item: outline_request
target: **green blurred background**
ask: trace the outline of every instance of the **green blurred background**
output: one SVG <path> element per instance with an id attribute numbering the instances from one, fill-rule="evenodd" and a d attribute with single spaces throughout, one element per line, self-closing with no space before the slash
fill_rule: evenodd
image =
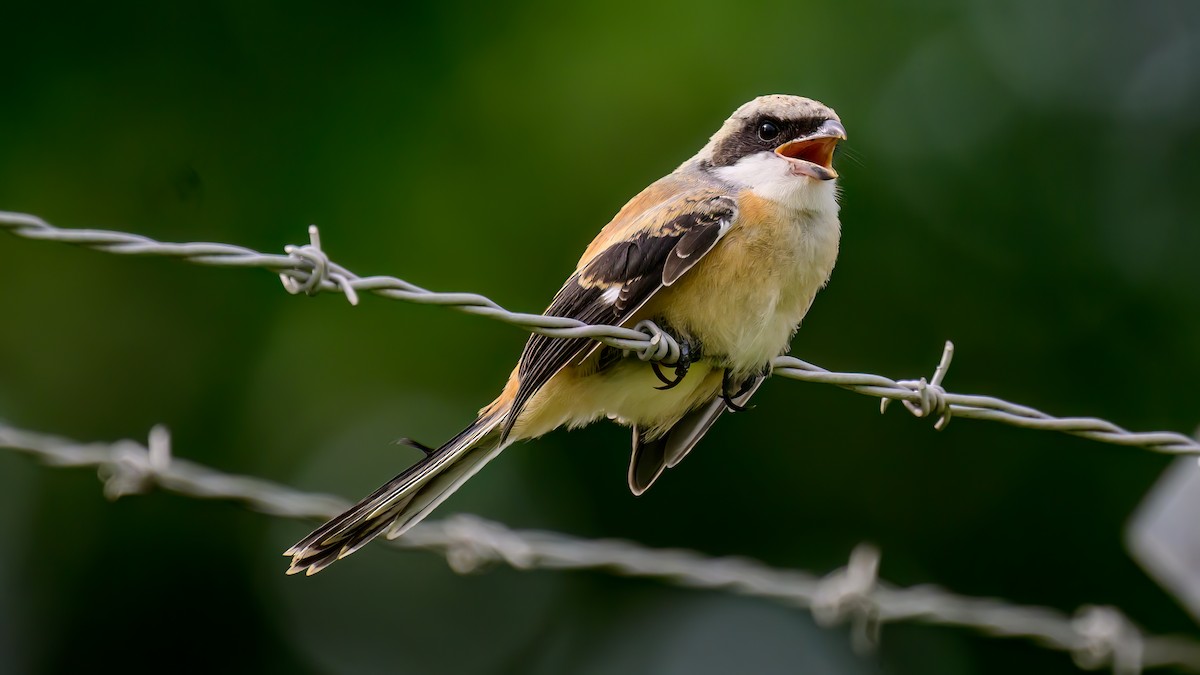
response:
<path id="1" fill-rule="evenodd" d="M 946 338 L 959 347 L 947 384 L 953 390 L 995 395 L 1064 415 L 1098 415 L 1138 430 L 1192 430 L 1200 419 L 1193 381 L 1200 376 L 1200 203 L 1200 3 L 882 2 L 459 3 L 374 9 L 322 3 L 3 3 L 0 51 L 0 209 L 34 212 L 61 226 L 120 229 L 170 241 L 223 241 L 278 252 L 317 222 L 332 258 L 361 274 L 394 274 L 432 289 L 482 291 L 512 310 L 540 311 L 599 227 L 636 191 L 692 154 L 736 105 L 765 92 L 803 93 L 835 106 L 851 134 L 841 159 L 844 237 L 838 267 L 794 343 L 794 354 L 829 368 L 911 377 L 930 375 Z M 373 546 L 315 578 L 285 577 L 282 550 L 309 529 L 236 507 L 157 493 L 106 503 L 92 471 L 50 469 L 0 453 L 0 673 L 261 673 L 940 673 L 1077 672 L 1068 655 L 952 629 L 887 625 L 878 654 L 855 657 L 844 629 L 818 630 L 804 612 L 758 601 L 588 573 L 493 571 L 459 578 L 438 557 Z M 443 507 L 529 527 L 754 557 L 775 565 L 823 572 L 839 566 L 860 540 L 880 545 L 886 579 L 1073 610 L 1084 603 L 1115 603 L 1150 631 L 1196 632 L 1196 625 L 1126 555 L 1121 527 L 1168 459 L 1147 452 L 963 419 L 941 433 L 897 408 L 880 417 L 873 400 L 824 386 L 777 380 L 763 387 L 750 414 L 726 416 L 692 456 L 640 499 L 625 488 L 628 431 L 604 424 L 511 449 Z M 403 435 L 434 444 L 457 432 L 497 392 L 527 336 L 508 326 L 459 313 L 368 298 L 353 308 L 341 297 L 291 298 L 269 274 L 111 255 L 0 236 L 0 418 L 18 426 L 92 441 L 142 437 L 157 422 L 172 428 L 175 454 L 219 468 L 357 499 L 418 456 L 390 442 Z"/>

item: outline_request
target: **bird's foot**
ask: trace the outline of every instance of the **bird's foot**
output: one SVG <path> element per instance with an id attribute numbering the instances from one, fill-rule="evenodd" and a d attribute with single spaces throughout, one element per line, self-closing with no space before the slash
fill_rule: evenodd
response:
<path id="1" fill-rule="evenodd" d="M 665 385 L 655 388 L 661 390 L 667 390 L 675 387 L 683 380 L 690 368 L 691 364 L 699 360 L 702 356 L 701 342 L 679 335 L 666 327 L 661 329 L 671 336 L 679 346 L 679 356 L 674 365 L 674 379 L 665 376 L 658 362 L 651 362 L 652 369 L 656 376 Z"/>
<path id="2" fill-rule="evenodd" d="M 735 391 L 733 391 L 734 384 L 731 370 L 726 367 L 723 377 L 721 397 L 725 403 L 726 407 L 730 412 L 736 413 L 746 411 L 750 406 L 740 405 L 734 401 L 752 390 L 756 384 L 770 373 L 769 363 L 760 373 L 752 375 L 742 380 Z"/>

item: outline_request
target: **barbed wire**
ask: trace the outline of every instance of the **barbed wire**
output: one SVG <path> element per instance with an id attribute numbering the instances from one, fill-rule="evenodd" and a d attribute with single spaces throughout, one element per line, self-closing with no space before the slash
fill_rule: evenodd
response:
<path id="1" fill-rule="evenodd" d="M 1069 653 L 1080 667 L 1091 669 L 1109 667 L 1117 675 L 1136 675 L 1146 668 L 1175 667 L 1200 674 L 1200 642 L 1183 637 L 1146 635 L 1116 607 L 1084 606 L 1073 617 L 1048 607 L 1014 605 L 998 599 L 962 596 L 932 585 L 901 587 L 879 579 L 880 552 L 869 544 L 855 547 L 847 566 L 822 577 L 804 571 L 775 568 L 745 557 L 710 557 L 691 550 L 651 548 L 621 540 L 588 540 L 547 531 L 513 529 L 473 515 L 457 515 L 442 520 L 421 522 L 400 538 L 385 542 L 393 547 L 441 554 L 456 573 L 467 574 L 498 562 L 519 570 L 595 570 L 622 576 L 652 578 L 680 586 L 716 590 L 766 599 L 809 610 L 818 624 L 827 627 L 851 623 L 853 643 L 859 650 L 871 650 L 878 642 L 883 623 L 908 622 L 968 628 L 989 636 L 1029 639 L 1042 646 Z M 163 426 L 152 428 L 147 444 L 131 440 L 87 444 L 0 424 L 0 448 L 17 451 L 54 467 L 96 467 L 110 500 L 156 488 L 190 497 L 229 500 L 270 515 L 289 518 L 322 520 L 341 513 L 349 504 L 334 496 L 306 493 L 281 484 L 252 477 L 225 474 L 208 467 L 172 456 L 169 434 Z"/>
<path id="2" fill-rule="evenodd" d="M 652 322 L 644 320 L 632 329 L 618 326 L 586 324 L 573 319 L 509 311 L 485 296 L 471 293 L 443 293 L 430 291 L 393 276 L 360 277 L 330 260 L 322 249 L 317 226 L 309 226 L 310 244 L 285 247 L 285 255 L 261 253 L 245 247 L 216 243 L 164 243 L 143 236 L 106 230 L 56 228 L 35 215 L 0 211 L 0 228 L 27 239 L 71 243 L 115 254 L 175 257 L 197 264 L 266 269 L 277 273 L 289 293 L 314 295 L 322 291 L 342 292 L 352 304 L 358 304 L 360 291 L 414 303 L 440 305 L 505 322 L 535 333 L 562 338 L 589 338 L 638 355 L 641 359 L 672 363 L 680 356 L 677 342 Z M 1139 447 L 1159 453 L 1200 455 L 1200 442 L 1177 432 L 1132 432 L 1103 419 L 1091 417 L 1056 417 L 1035 409 L 989 396 L 948 393 L 941 384 L 953 357 L 953 345 L 948 341 L 933 378 L 898 381 L 874 374 L 833 372 L 794 357 L 779 356 L 772 362 L 772 374 L 802 381 L 829 384 L 881 399 L 881 413 L 893 399 L 899 401 L 916 417 L 937 416 L 936 429 L 943 429 L 952 417 L 988 420 L 1026 428 L 1058 431 L 1117 445 Z"/>

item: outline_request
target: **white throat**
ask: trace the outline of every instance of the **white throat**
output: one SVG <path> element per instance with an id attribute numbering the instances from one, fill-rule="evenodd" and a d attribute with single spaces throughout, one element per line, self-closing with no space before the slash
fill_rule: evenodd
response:
<path id="1" fill-rule="evenodd" d="M 823 181 L 800 175 L 795 175 L 791 170 L 791 162 L 773 152 L 758 152 L 741 158 L 734 165 L 712 168 L 712 174 L 743 189 L 749 189 L 758 196 L 796 210 L 834 213 L 838 211 L 836 186 L 833 180 Z"/>

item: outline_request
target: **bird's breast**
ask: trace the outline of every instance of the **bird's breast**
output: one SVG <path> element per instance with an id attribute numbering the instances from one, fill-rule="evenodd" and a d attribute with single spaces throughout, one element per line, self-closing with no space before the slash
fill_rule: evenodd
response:
<path id="1" fill-rule="evenodd" d="M 816 211 L 790 209 L 747 192 L 739 196 L 739 217 L 722 241 L 692 270 L 663 295 L 662 304 L 654 309 L 670 324 L 701 340 L 706 356 L 744 373 L 756 372 L 771 359 L 787 351 L 790 340 L 818 290 L 829 280 L 837 255 L 841 231 L 835 203 L 831 209 Z"/>

